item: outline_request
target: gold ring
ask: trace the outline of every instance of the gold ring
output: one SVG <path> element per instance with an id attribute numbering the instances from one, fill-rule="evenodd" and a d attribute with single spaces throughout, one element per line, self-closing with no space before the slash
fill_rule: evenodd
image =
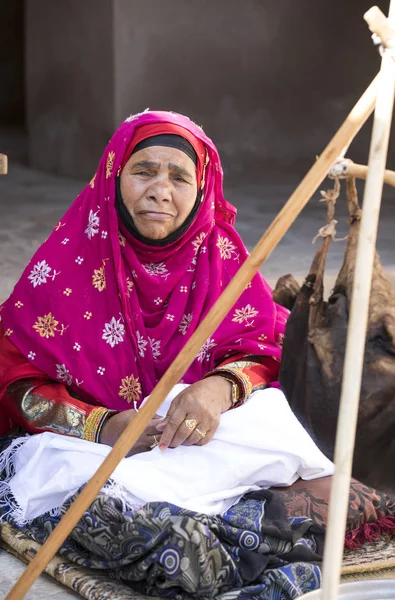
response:
<path id="1" fill-rule="evenodd" d="M 202 440 L 207 434 L 207 432 L 204 432 L 200 431 L 196 426 L 195 430 L 201 437 Z"/>
<path id="2" fill-rule="evenodd" d="M 150 447 L 150 449 L 152 449 L 158 446 L 159 444 L 159 440 L 158 440 L 156 435 L 152 436 L 154 437 L 154 442 Z"/>
<path id="3" fill-rule="evenodd" d="M 190 431 L 194 431 L 196 429 L 197 425 L 197 421 L 194 419 L 188 419 L 184 421 L 185 425 L 187 426 Z"/>

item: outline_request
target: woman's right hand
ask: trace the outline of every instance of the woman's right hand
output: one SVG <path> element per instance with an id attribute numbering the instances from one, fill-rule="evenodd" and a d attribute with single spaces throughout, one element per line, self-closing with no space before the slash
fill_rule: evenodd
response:
<path id="1" fill-rule="evenodd" d="M 100 434 L 99 443 L 106 444 L 110 446 L 114 445 L 127 426 L 137 413 L 134 409 L 129 409 L 113 415 L 104 424 Z M 138 439 L 127 455 L 130 456 L 151 450 L 153 445 L 159 440 L 161 434 L 157 431 L 156 426 L 162 419 L 159 415 L 155 415 L 149 423 L 143 433 Z"/>

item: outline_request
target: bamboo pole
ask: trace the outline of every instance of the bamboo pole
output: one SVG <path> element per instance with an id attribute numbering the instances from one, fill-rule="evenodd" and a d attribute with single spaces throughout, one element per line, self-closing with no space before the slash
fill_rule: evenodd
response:
<path id="1" fill-rule="evenodd" d="M 368 163 L 368 174 L 365 187 L 351 302 L 339 413 L 335 449 L 335 469 L 330 498 L 323 568 L 323 600 L 334 600 L 338 597 L 349 494 L 359 403 L 365 348 L 372 276 L 385 166 L 386 163 L 394 100 L 395 82 L 395 64 L 391 55 L 386 51 L 382 58 L 382 64 L 379 76 L 379 84 Z M 395 0 L 390 0 L 389 23 L 395 23 Z M 370 10 L 365 17 L 372 17 Z M 375 24 L 369 21 L 370 29 Z"/>
<path id="2" fill-rule="evenodd" d="M 120 461 L 127 453 L 142 433 L 173 386 L 177 383 L 196 356 L 204 343 L 212 334 L 229 311 L 259 268 L 261 264 L 270 254 L 299 214 L 325 177 L 344 147 L 348 146 L 373 111 L 375 102 L 377 81 L 376 77 L 354 107 L 340 128 L 264 234 L 248 258 L 239 270 L 183 349 L 155 387 L 149 399 L 124 431 L 105 460 L 64 516 L 20 578 L 6 596 L 6 600 L 19 600 L 23 597 L 78 522 L 83 513 L 90 505 Z"/>
<path id="3" fill-rule="evenodd" d="M 337 161 L 330 171 L 329 176 L 333 178 L 337 177 L 344 178 L 354 177 L 360 179 L 366 180 L 368 173 L 368 166 L 355 163 L 349 159 L 345 158 Z M 393 187 L 395 187 L 395 171 L 387 169 L 384 172 L 384 183 Z"/>

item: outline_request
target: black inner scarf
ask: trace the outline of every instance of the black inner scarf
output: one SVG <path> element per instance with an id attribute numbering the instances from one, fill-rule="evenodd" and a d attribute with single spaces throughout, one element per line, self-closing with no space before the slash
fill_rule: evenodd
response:
<path id="1" fill-rule="evenodd" d="M 135 225 L 132 217 L 124 203 L 121 193 L 120 176 L 116 176 L 116 209 L 121 220 L 126 229 L 134 238 L 147 245 L 156 246 L 165 246 L 175 241 L 185 233 L 193 221 L 195 217 L 199 207 L 202 195 L 202 190 L 198 191 L 194 206 L 186 219 L 179 228 L 164 238 L 157 240 L 145 237 L 140 233 Z M 181 150 L 190 158 L 191 158 L 196 166 L 198 160 L 196 152 L 188 140 L 180 136 L 173 134 L 164 134 L 146 138 L 136 145 L 131 155 L 145 148 L 155 146 L 161 146 L 172 147 Z"/>

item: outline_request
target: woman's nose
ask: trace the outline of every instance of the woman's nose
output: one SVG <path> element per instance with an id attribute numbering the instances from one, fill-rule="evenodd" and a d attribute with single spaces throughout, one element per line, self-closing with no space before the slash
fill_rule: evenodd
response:
<path id="1" fill-rule="evenodd" d="M 161 202 L 163 201 L 168 203 L 171 199 L 171 186 L 169 180 L 166 178 L 157 178 L 151 185 L 148 191 L 148 197 L 156 201 Z"/>

